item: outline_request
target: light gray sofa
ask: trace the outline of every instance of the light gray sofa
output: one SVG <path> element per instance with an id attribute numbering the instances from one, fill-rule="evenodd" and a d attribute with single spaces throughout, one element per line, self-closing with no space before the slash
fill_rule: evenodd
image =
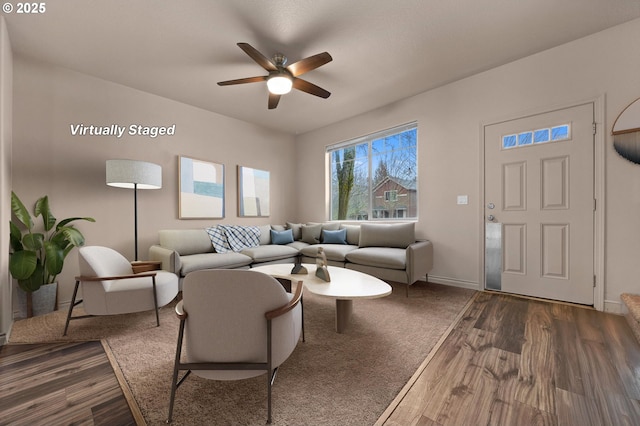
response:
<path id="1" fill-rule="evenodd" d="M 172 229 L 159 231 L 159 243 L 152 246 L 149 251 L 149 260 L 162 261 L 162 269 L 178 274 L 181 287 L 183 278 L 190 272 L 203 269 L 224 269 L 247 268 L 260 264 L 277 263 L 294 263 L 299 256 L 302 263 L 314 263 L 319 247 L 323 248 L 329 264 L 363 272 L 381 279 L 410 285 L 426 277 L 433 265 L 433 244 L 426 240 L 415 240 L 415 223 L 395 223 L 391 224 L 365 223 L 357 226 L 337 223 L 316 223 L 304 224 L 288 223 L 284 225 L 264 225 L 259 227 L 259 245 L 235 251 L 220 253 L 214 249 L 211 238 L 205 229 Z"/>

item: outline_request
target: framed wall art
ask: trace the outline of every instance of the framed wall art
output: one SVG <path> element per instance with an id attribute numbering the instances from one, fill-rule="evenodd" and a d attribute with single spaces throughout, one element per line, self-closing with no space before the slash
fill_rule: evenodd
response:
<path id="1" fill-rule="evenodd" d="M 241 166 L 238 166 L 238 193 L 239 206 L 238 215 L 242 217 L 266 217 L 270 215 L 270 172 Z"/>
<path id="2" fill-rule="evenodd" d="M 224 218 L 225 208 L 224 165 L 212 162 L 180 156 L 179 161 L 179 219 L 197 219 Z"/>

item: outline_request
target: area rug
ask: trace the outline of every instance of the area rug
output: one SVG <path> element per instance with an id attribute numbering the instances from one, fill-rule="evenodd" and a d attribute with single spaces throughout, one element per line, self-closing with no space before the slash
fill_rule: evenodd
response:
<path id="1" fill-rule="evenodd" d="M 280 368 L 273 388 L 273 425 L 372 425 L 390 404 L 467 303 L 474 293 L 470 290 L 428 283 L 418 283 L 410 287 L 409 297 L 405 297 L 405 285 L 392 283 L 393 293 L 386 298 L 354 301 L 352 320 L 343 334 L 335 333 L 335 303 L 331 300 L 305 292 L 304 301 L 306 342 L 300 342 L 292 355 Z M 68 336 L 62 337 L 66 312 L 62 311 L 16 322 L 11 330 L 10 343 L 105 339 L 148 425 L 163 425 L 167 417 L 172 370 L 179 322 L 171 304 L 161 309 L 161 327 L 156 327 L 153 312 L 84 319 L 71 322 Z M 191 375 L 177 391 L 173 425 L 264 425 L 266 418 L 266 376 L 241 381 L 219 382 L 202 379 Z"/>

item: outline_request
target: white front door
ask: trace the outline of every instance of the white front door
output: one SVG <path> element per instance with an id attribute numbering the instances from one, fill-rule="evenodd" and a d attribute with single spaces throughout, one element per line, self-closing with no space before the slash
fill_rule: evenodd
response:
<path id="1" fill-rule="evenodd" d="M 590 305 L 594 304 L 594 130 L 594 103 L 585 104 L 490 125 L 484 127 L 486 252 L 485 250 L 485 288 L 518 294 Z"/>

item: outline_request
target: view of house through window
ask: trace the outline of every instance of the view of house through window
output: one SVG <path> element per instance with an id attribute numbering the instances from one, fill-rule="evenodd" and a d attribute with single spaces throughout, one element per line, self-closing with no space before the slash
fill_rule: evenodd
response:
<path id="1" fill-rule="evenodd" d="M 330 162 L 331 192 L 331 220 L 414 219 L 418 217 L 417 206 L 417 123 L 413 122 L 407 124 L 328 147 L 327 152 Z"/>

